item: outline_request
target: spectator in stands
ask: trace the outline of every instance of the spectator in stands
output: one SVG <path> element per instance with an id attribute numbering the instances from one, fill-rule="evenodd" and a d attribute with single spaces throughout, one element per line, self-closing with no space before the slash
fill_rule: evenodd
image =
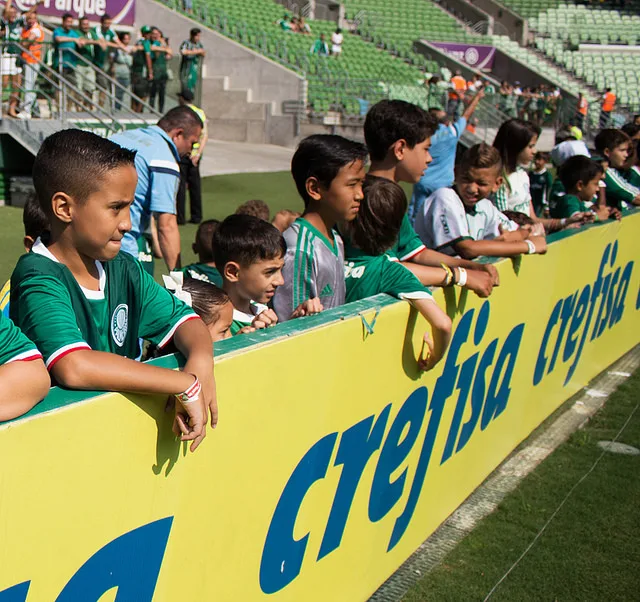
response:
<path id="1" fill-rule="evenodd" d="M 213 248 L 213 236 L 221 221 L 214 219 L 210 219 L 202 222 L 198 227 L 192 249 L 194 253 L 198 256 L 198 262 L 182 268 L 182 272 L 189 278 L 208 282 L 217 286 L 222 287 L 222 278 L 216 266 Z"/>
<path id="2" fill-rule="evenodd" d="M 97 68 L 111 76 L 111 71 L 110 55 L 113 48 L 118 48 L 124 51 L 125 48 L 120 39 L 112 28 L 113 20 L 109 14 L 104 14 L 100 20 L 100 25 L 95 28 L 93 32 L 95 38 L 101 42 L 95 47 L 93 60 Z M 105 91 L 110 90 L 111 86 L 109 80 L 102 73 L 96 72 L 96 82 L 99 94 L 98 101 L 101 106 L 105 106 L 106 98 Z"/>
<path id="3" fill-rule="evenodd" d="M 270 210 L 268 205 L 262 200 L 255 199 L 247 201 L 236 208 L 235 214 L 240 215 L 251 215 L 259 218 L 265 221 L 269 221 L 270 217 Z"/>
<path id="4" fill-rule="evenodd" d="M 461 117 L 451 123 L 449 116 L 446 112 L 430 107 L 429 112 L 438 120 L 438 127 L 435 133 L 431 138 L 431 145 L 429 151 L 432 157 L 432 161 L 413 189 L 413 193 L 409 207 L 408 214 L 412 224 L 425 199 L 432 193 L 439 188 L 452 185 L 454 178 L 454 167 L 456 155 L 456 149 L 459 141 L 467 126 L 468 121 L 473 114 L 484 95 L 483 88 L 479 87 Z"/>
<path id="5" fill-rule="evenodd" d="M 11 420 L 27 412 L 46 396 L 50 387 L 50 379 L 41 354 L 33 343 L 6 317 L 0 314 L 0 380 L 2 384 L 2 393 L 0 393 L 0 422 Z"/>
<path id="6" fill-rule="evenodd" d="M 138 176 L 135 198 L 131 207 L 131 228 L 123 235 L 122 250 L 136 257 L 139 253 L 138 243 L 149 226 L 151 213 L 157 214 L 158 239 L 162 255 L 170 271 L 180 267 L 180 235 L 177 224 L 176 213 L 176 192 L 179 186 L 180 170 L 178 163 L 182 157 L 190 154 L 202 131 L 203 124 L 197 114 L 188 107 L 183 106 L 172 109 L 162 117 L 156 126 L 130 130 L 114 135 L 111 140 L 124 147 L 136 151 L 135 164 Z"/>
<path id="7" fill-rule="evenodd" d="M 195 94 L 197 84 L 198 84 L 202 62 L 207 53 L 200 41 L 201 30 L 197 28 L 192 28 L 190 32 L 189 40 L 184 40 L 180 46 L 181 63 L 180 66 L 180 77 L 182 90 L 187 89 Z"/>
<path id="8" fill-rule="evenodd" d="M 141 32 L 142 38 L 138 40 L 132 60 L 131 73 L 131 85 L 133 94 L 137 96 L 140 100 L 145 101 L 149 95 L 150 85 L 153 79 L 153 72 L 151 48 L 151 39 L 152 28 L 146 25 L 141 27 Z M 140 102 L 132 99 L 131 107 L 134 112 L 142 112 L 143 106 Z"/>
<path id="9" fill-rule="evenodd" d="M 443 90 L 439 84 L 441 79 L 437 76 L 432 76 L 426 83 L 428 91 L 427 94 L 427 107 L 430 109 L 436 109 L 442 111 L 445 109 L 446 103 L 446 96 Z"/>
<path id="10" fill-rule="evenodd" d="M 273 298 L 278 287 L 284 284 L 282 272 L 286 250 L 286 245 L 281 233 L 269 223 L 254 216 L 246 215 L 231 215 L 220 223 L 214 234 L 213 241 L 215 263 L 222 276 L 224 290 L 229 296 L 233 305 L 233 321 L 230 329 L 231 335 L 242 334 L 256 330 L 273 326 L 278 322 L 278 317 L 267 305 Z"/>
<path id="11" fill-rule="evenodd" d="M 581 91 L 578 96 L 577 107 L 577 112 L 575 118 L 575 125 L 582 131 L 584 131 L 584 126 L 586 117 L 588 113 L 588 109 L 589 105 L 587 99 Z"/>
<path id="12" fill-rule="evenodd" d="M 155 109 L 156 95 L 158 99 L 158 111 L 162 113 L 164 112 L 166 89 L 168 78 L 167 60 L 172 57 L 172 51 L 167 42 L 164 38 L 161 31 L 156 27 L 152 27 L 151 40 L 152 62 L 154 76 L 150 86 L 149 104 Z"/>
<path id="13" fill-rule="evenodd" d="M 324 33 L 321 33 L 318 39 L 315 41 L 310 50 L 310 54 L 316 54 L 320 56 L 329 56 L 329 50 L 328 46 L 326 42 Z"/>
<path id="14" fill-rule="evenodd" d="M 292 21 L 289 15 L 285 13 L 282 18 L 275 22 L 279 25 L 282 30 L 286 32 L 293 32 L 294 28 Z"/>
<path id="15" fill-rule="evenodd" d="M 174 433 L 182 432 L 182 440 L 192 440 L 192 452 L 204 437 L 209 409 L 213 427 L 217 419 L 211 339 L 205 326 L 192 310 L 165 290 L 143 271 L 139 263 L 120 251 L 122 239 L 130 227 L 129 209 L 136 189 L 135 154 L 89 132 L 67 128 L 48 137 L 41 146 L 34 164 L 34 184 L 42 209 L 49 218 L 50 230 L 46 240 L 38 239 L 29 253 L 20 259 L 12 275 L 11 318 L 37 345 L 55 382 L 67 388 L 170 395 L 177 397 Z M 140 337 L 162 346 L 172 340 L 186 359 L 183 370 L 172 370 L 134 361 L 140 354 Z"/>
<path id="16" fill-rule="evenodd" d="M 449 101 L 447 111 L 454 120 L 458 118 L 462 112 L 464 105 L 465 94 L 467 87 L 466 81 L 462 75 L 461 70 L 455 70 L 455 75 L 451 78 L 450 83 Z"/>
<path id="17" fill-rule="evenodd" d="M 39 110 L 37 106 L 37 97 L 36 88 L 38 75 L 40 66 L 38 62 L 42 59 L 42 44 L 45 38 L 44 29 L 38 21 L 36 10 L 30 10 L 24 16 L 25 24 L 21 36 L 21 45 L 26 49 L 22 54 L 22 60 L 24 67 L 24 86 L 25 92 L 24 103 L 18 117 L 26 119 L 30 119 L 34 113 L 39 117 Z"/>
<path id="18" fill-rule="evenodd" d="M 180 184 L 177 196 L 177 220 L 179 225 L 186 223 L 186 191 L 188 187 L 190 200 L 190 223 L 199 224 L 202 219 L 202 206 L 201 177 L 199 168 L 203 153 L 208 140 L 208 124 L 205 112 L 194 104 L 194 95 L 189 89 L 183 89 L 177 97 L 181 106 L 186 106 L 196 113 L 203 125 L 201 135 L 193 147 L 190 154 L 183 156 L 180 162 Z"/>
<path id="19" fill-rule="evenodd" d="M 615 107 L 617 97 L 609 86 L 600 100 L 602 101 L 599 122 L 600 129 L 604 129 L 608 128 L 611 119 L 611 115 Z"/>
<path id="20" fill-rule="evenodd" d="M 339 56 L 342 52 L 342 46 L 344 38 L 343 37 L 342 30 L 339 28 L 337 28 L 331 37 L 331 54 L 334 56 Z"/>
<path id="21" fill-rule="evenodd" d="M 193 1 L 191 0 L 183 0 L 183 10 L 189 14 L 193 14 Z"/>
<path id="22" fill-rule="evenodd" d="M 94 95 L 96 89 L 96 72 L 94 68 L 94 54 L 96 50 L 98 42 L 94 32 L 91 28 L 88 17 L 81 17 L 78 22 L 78 34 L 84 43 L 77 51 L 81 58 L 77 61 L 77 65 L 75 70 L 76 76 L 76 84 L 79 90 L 91 100 L 86 108 L 93 109 Z"/>
<path id="23" fill-rule="evenodd" d="M 73 22 L 73 15 L 66 13 L 62 16 L 61 26 L 53 30 L 53 68 L 65 78 L 71 85 L 76 85 L 76 76 L 75 69 L 77 65 L 77 58 L 71 51 L 76 51 L 84 45 L 84 41 L 80 36 L 78 32 L 72 28 Z M 69 93 L 68 98 L 67 110 L 71 108 L 73 94 Z"/>
<path id="24" fill-rule="evenodd" d="M 390 180 L 368 175 L 362 190 L 366 199 L 354 219 L 343 226 L 354 248 L 360 251 L 359 255 L 349 260 L 345 266 L 346 302 L 356 301 L 381 293 L 386 293 L 407 301 L 421 313 L 432 329 L 432 336 L 426 331 L 418 364 L 421 370 L 430 370 L 441 360 L 449 344 L 452 326 L 450 317 L 435 303 L 430 291 L 408 270 L 386 253 L 395 243 L 402 225 L 407 206 L 406 197 L 401 187 Z M 450 286 L 455 276 L 450 271 Z M 426 346 L 427 356 L 423 357 Z"/>
<path id="25" fill-rule="evenodd" d="M 509 117 L 513 118 L 517 117 L 517 107 L 516 109 L 517 100 L 512 87 L 510 83 L 506 81 L 502 81 L 501 86 L 499 91 L 500 101 L 498 106 L 499 110 Z"/>
<path id="26" fill-rule="evenodd" d="M 630 153 L 631 143 L 629 136 L 619 129 L 604 129 L 599 132 L 594 141 L 596 150 L 600 155 L 608 160 L 609 166 L 605 173 L 604 181 L 606 185 L 606 200 L 608 205 L 622 211 L 627 210 L 633 205 L 640 205 L 640 189 L 632 185 L 622 174 L 627 162 Z"/>
<path id="27" fill-rule="evenodd" d="M 549 217 L 549 199 L 551 187 L 553 183 L 553 176 L 546 166 L 549 160 L 549 154 L 538 151 L 534 156 L 533 165 L 533 169 L 528 172 L 530 185 L 530 192 L 534 211 L 536 216 L 545 218 Z"/>
<path id="28" fill-rule="evenodd" d="M 546 242 L 544 236 L 530 236 L 530 229 L 520 229 L 497 209 L 488 198 L 499 187 L 502 176 L 502 163 L 499 152 L 494 147 L 481 143 L 467 150 L 456 168 L 455 188 L 440 188 L 425 201 L 424 209 L 416 222 L 416 228 L 422 239 L 432 248 L 450 255 L 457 255 L 470 259 L 480 256 L 492 256 L 503 257 L 546 252 Z"/>
<path id="29" fill-rule="evenodd" d="M 112 49 L 111 60 L 113 73 L 114 77 L 120 86 L 116 86 L 115 91 L 116 100 L 115 107 L 116 111 L 121 109 L 124 98 L 125 92 L 128 91 L 131 85 L 131 71 L 133 60 L 132 54 L 134 50 L 130 45 L 131 38 L 129 32 L 120 32 L 119 37 L 122 44 L 122 48 L 119 47 Z"/>
<path id="30" fill-rule="evenodd" d="M 431 139 L 438 126 L 436 119 L 429 113 L 417 106 L 400 100 L 383 100 L 372 107 L 368 113 L 364 124 L 365 138 L 371 157 L 370 175 L 384 177 L 397 183 L 402 182 L 416 184 L 431 161 L 429 150 Z M 442 264 L 455 271 L 456 281 L 482 297 L 489 296 L 494 285 L 498 283 L 497 272 L 493 266 L 476 264 L 470 261 L 454 259 L 427 248 L 417 235 L 406 214 L 394 248 L 390 252 L 426 286 L 442 286 L 447 280 L 448 271 Z M 345 251 L 348 259 L 357 254 L 345 238 Z M 463 278 L 459 268 L 467 271 Z"/>
<path id="31" fill-rule="evenodd" d="M 345 257 L 343 240 L 336 230 L 336 224 L 351 221 L 358 212 L 362 198 L 362 184 L 365 174 L 366 148 L 362 144 L 334 135 L 313 135 L 303 140 L 294 154 L 291 164 L 291 172 L 299 194 L 305 205 L 304 213 L 283 234 L 287 247 L 283 267 L 284 284 L 276 292 L 273 305 L 280 321 L 302 316 L 337 307 L 345 303 L 344 261 Z"/>
<path id="32" fill-rule="evenodd" d="M 474 73 L 471 80 L 467 82 L 467 86 L 466 90 L 469 92 L 474 93 L 478 91 L 484 87 L 484 85 L 481 77 L 478 73 Z"/>
<path id="33" fill-rule="evenodd" d="M 271 223 L 280 231 L 284 233 L 293 223 L 298 217 L 301 217 L 301 213 L 285 209 L 277 212 L 273 218 Z"/>
<path id="34" fill-rule="evenodd" d="M 49 225 L 47 217 L 42 210 L 35 192 L 27 198 L 23 211 L 22 219 L 24 228 L 24 234 L 23 243 L 25 252 L 28 253 L 31 249 L 36 239 L 43 235 L 49 229 Z M 0 291 L 0 313 L 7 318 L 9 317 L 10 303 L 10 280 L 7 281 Z"/>
<path id="35" fill-rule="evenodd" d="M 311 28 L 308 23 L 306 23 L 304 16 L 300 16 L 298 20 L 298 32 L 306 35 L 311 34 Z"/>

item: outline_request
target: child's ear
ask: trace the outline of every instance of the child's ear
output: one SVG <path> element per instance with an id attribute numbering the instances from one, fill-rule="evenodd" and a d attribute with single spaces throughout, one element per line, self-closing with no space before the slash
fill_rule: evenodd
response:
<path id="1" fill-rule="evenodd" d="M 51 201 L 53 217 L 64 223 L 70 223 L 72 220 L 72 208 L 74 204 L 74 200 L 68 195 L 62 192 L 55 192 Z"/>
<path id="2" fill-rule="evenodd" d="M 305 183 L 305 187 L 307 194 L 311 199 L 316 201 L 320 200 L 322 196 L 320 188 L 320 184 L 316 177 L 309 177 Z"/>
<path id="3" fill-rule="evenodd" d="M 585 186 L 583 182 L 584 181 L 578 180 L 575 185 L 575 189 L 579 192 L 581 192 L 584 188 Z"/>
<path id="4" fill-rule="evenodd" d="M 605 148 L 603 152 L 603 156 L 607 158 L 607 160 L 610 156 L 610 150 L 609 148 Z"/>
<path id="5" fill-rule="evenodd" d="M 238 263 L 230 261 L 226 263 L 222 271 L 222 274 L 225 280 L 235 283 L 239 281 L 239 275 L 240 267 Z"/>
<path id="6" fill-rule="evenodd" d="M 26 235 L 25 235 L 23 239 L 23 244 L 26 252 L 29 252 L 33 246 L 35 242 L 34 238 L 30 236 Z"/>
<path id="7" fill-rule="evenodd" d="M 493 187 L 492 190 L 493 193 L 497 192 L 500 187 L 503 183 L 503 179 L 502 175 L 499 175 L 496 179 Z"/>
<path id="8" fill-rule="evenodd" d="M 395 142 L 391 147 L 391 150 L 396 160 L 401 161 L 404 157 L 404 153 L 407 146 L 406 140 L 400 139 Z"/>

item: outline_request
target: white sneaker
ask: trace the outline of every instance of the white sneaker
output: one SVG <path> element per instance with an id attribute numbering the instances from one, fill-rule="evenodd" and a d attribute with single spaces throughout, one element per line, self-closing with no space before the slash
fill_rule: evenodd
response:
<path id="1" fill-rule="evenodd" d="M 29 120 L 32 118 L 31 114 L 24 112 L 20 112 L 19 114 L 18 112 L 17 118 L 23 120 Z"/>

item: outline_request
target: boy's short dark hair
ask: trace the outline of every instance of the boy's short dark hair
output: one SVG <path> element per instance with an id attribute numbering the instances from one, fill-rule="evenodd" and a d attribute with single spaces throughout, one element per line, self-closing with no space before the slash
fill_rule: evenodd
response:
<path id="1" fill-rule="evenodd" d="M 570 193 L 574 190 L 578 182 L 582 182 L 586 184 L 596 178 L 602 176 L 603 172 L 603 168 L 600 164 L 588 157 L 578 155 L 572 157 L 563 163 L 559 170 L 558 175 L 566 191 Z"/>
<path id="2" fill-rule="evenodd" d="M 63 21 L 69 18 L 74 19 L 74 15 L 70 13 L 66 12 L 68 13 L 64 13 L 61 18 L 61 21 Z"/>
<path id="3" fill-rule="evenodd" d="M 197 28 L 192 28 L 190 31 L 190 37 L 194 37 L 199 34 L 201 33 L 201 29 Z"/>
<path id="4" fill-rule="evenodd" d="M 495 167 L 497 171 L 501 171 L 502 167 L 502 161 L 498 149 L 483 142 L 473 146 L 466 150 L 463 154 L 458 165 L 456 166 L 456 170 L 462 173 L 470 169 L 485 169 Z"/>
<path id="5" fill-rule="evenodd" d="M 631 138 L 637 135 L 640 131 L 640 125 L 636 125 L 635 123 L 632 122 L 624 124 L 620 129 Z"/>
<path id="6" fill-rule="evenodd" d="M 196 128 L 202 128 L 204 124 L 198 115 L 188 106 L 183 105 L 175 107 L 170 110 L 158 121 L 157 125 L 166 132 L 169 132 L 176 129 L 183 129 L 186 135 L 190 135 Z"/>
<path id="7" fill-rule="evenodd" d="M 367 175 L 363 185 L 364 200 L 362 202 L 358 213 L 353 221 L 346 223 L 343 227 L 351 242 L 368 255 L 379 256 L 394 245 L 398 237 L 401 225 L 407 209 L 407 200 L 403 189 L 397 184 L 389 179 L 375 176 Z"/>
<path id="8" fill-rule="evenodd" d="M 222 221 L 215 232 L 213 238 L 213 248 L 216 266 L 222 274 L 227 263 L 233 261 L 246 268 L 257 261 L 284 257 L 286 251 L 286 243 L 280 231 L 268 222 L 251 215 L 237 215 L 233 214 Z"/>
<path id="9" fill-rule="evenodd" d="M 604 156 L 605 149 L 612 150 L 621 145 L 630 141 L 629 136 L 621 130 L 610 128 L 601 130 L 596 136 L 594 140 L 595 150 Z"/>
<path id="10" fill-rule="evenodd" d="M 438 126 L 438 122 L 434 116 L 416 105 L 400 100 L 382 100 L 369 109 L 365 119 L 364 128 L 365 139 L 371 159 L 380 161 L 385 158 L 391 146 L 400 139 L 405 140 L 409 148 L 413 148 L 434 134 Z"/>
<path id="11" fill-rule="evenodd" d="M 549 160 L 549 153 L 541 151 L 537 151 L 534 156 L 534 161 L 540 159 L 544 160 L 546 162 L 550 161 Z"/>
<path id="12" fill-rule="evenodd" d="M 534 220 L 530 216 L 524 213 L 517 211 L 513 211 L 507 210 L 502 212 L 506 217 L 515 223 L 520 227 L 528 225 L 534 225 Z"/>
<path id="13" fill-rule="evenodd" d="M 235 214 L 252 215 L 269 222 L 270 216 L 270 210 L 268 205 L 264 201 L 257 199 L 247 201 L 236 208 Z"/>
<path id="14" fill-rule="evenodd" d="M 220 221 L 216 219 L 210 219 L 201 222 L 197 230 L 194 243 L 195 251 L 199 256 L 201 261 L 207 262 L 214 261 L 213 244 L 213 236 L 220 223 Z"/>
<path id="15" fill-rule="evenodd" d="M 35 189 L 42 209 L 47 216 L 51 216 L 51 199 L 56 192 L 64 192 L 79 202 L 83 202 L 98 189 L 103 177 L 110 171 L 123 166 L 135 167 L 135 151 L 128 150 L 111 141 L 91 133 L 77 129 L 66 129 L 55 133 L 44 140 L 35 159 L 32 172 Z"/>
<path id="16" fill-rule="evenodd" d="M 337 135 L 317 134 L 308 137 L 302 140 L 292 158 L 291 165 L 291 172 L 298 191 L 306 206 L 310 200 L 306 190 L 306 181 L 313 176 L 324 188 L 329 188 L 332 182 L 343 167 L 358 161 L 365 162 L 368 154 L 366 147 L 362 144 Z"/>
<path id="17" fill-rule="evenodd" d="M 34 240 L 41 236 L 43 233 L 49 229 L 49 221 L 40 204 L 37 196 L 34 192 L 28 196 L 23 211 L 23 218 L 24 234 Z"/>

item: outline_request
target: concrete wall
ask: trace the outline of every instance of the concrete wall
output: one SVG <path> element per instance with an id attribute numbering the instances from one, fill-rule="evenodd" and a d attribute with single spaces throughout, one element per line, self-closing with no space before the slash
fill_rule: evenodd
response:
<path id="1" fill-rule="evenodd" d="M 475 6 L 466 0 L 441 0 L 439 5 L 472 27 L 480 22 L 486 25 L 477 32 L 493 36 L 494 30 L 494 18 L 479 8 Z"/>
<path id="2" fill-rule="evenodd" d="M 282 102 L 289 100 L 298 100 L 304 78 L 280 65 L 206 27 L 199 23 L 180 14 L 153 0 L 137 0 L 136 11 L 136 24 L 138 28 L 145 24 L 157 25 L 161 27 L 165 36 L 169 37 L 172 49 L 177 53 L 180 43 L 187 38 L 189 30 L 194 27 L 202 29 L 201 40 L 207 51 L 204 66 L 204 76 L 229 76 L 232 88 L 242 88 L 251 90 L 251 100 L 259 102 L 271 102 L 273 106 L 273 115 L 282 115 Z M 203 108 L 207 109 L 206 99 L 203 99 Z"/>
<path id="3" fill-rule="evenodd" d="M 528 35 L 528 27 L 525 19 L 521 16 L 494 0 L 469 0 L 469 3 L 480 9 L 495 19 L 494 33 L 501 35 L 509 35 L 510 38 L 521 43 L 525 43 Z"/>

